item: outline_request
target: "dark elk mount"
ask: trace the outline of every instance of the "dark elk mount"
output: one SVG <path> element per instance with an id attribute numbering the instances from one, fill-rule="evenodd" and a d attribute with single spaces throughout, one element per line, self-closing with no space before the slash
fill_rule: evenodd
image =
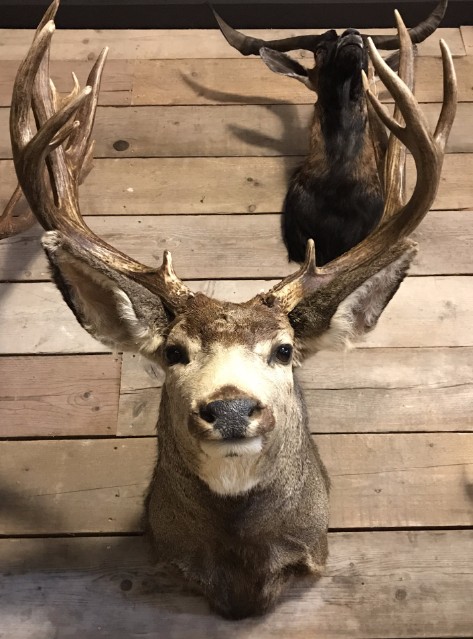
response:
<path id="1" fill-rule="evenodd" d="M 413 55 L 411 40 L 399 17 L 400 49 L 399 76 L 386 65 L 372 44 L 368 49 L 375 68 L 405 120 L 403 127 L 385 111 L 371 91 L 368 95 L 377 116 L 390 129 L 394 152 L 400 140 L 413 154 L 417 175 L 413 194 L 404 205 L 386 206 L 378 228 L 353 249 L 321 268 L 316 268 L 313 243 L 309 241 L 306 262 L 297 272 L 244 303 L 223 302 L 192 291 L 175 274 L 168 252 L 159 268 L 151 268 L 118 251 L 95 234 L 81 217 L 78 186 L 92 158 L 92 128 L 107 50 L 102 51 L 83 89 L 77 83 L 69 96 L 59 96 L 50 83 L 49 54 L 59 0 L 54 0 L 39 26 L 30 49 L 19 68 L 14 85 L 10 115 L 12 153 L 19 184 L 34 215 L 46 231 L 42 242 L 59 289 L 81 325 L 94 337 L 116 349 L 141 352 L 165 371 L 157 428 L 159 450 L 146 504 L 148 527 L 158 561 L 170 564 L 202 591 L 217 612 L 231 619 L 263 614 L 275 604 L 287 582 L 300 575 L 319 577 L 327 557 L 328 479 L 309 430 L 306 404 L 293 372 L 293 364 L 322 349 L 350 343 L 372 329 L 405 276 L 417 249 L 409 237 L 427 213 L 437 192 L 446 144 L 456 112 L 456 80 L 450 49 L 441 41 L 444 76 L 444 99 L 436 130 L 432 134 L 412 93 Z M 403 178 L 403 166 L 396 152 L 386 156 L 385 192 L 396 191 Z"/>
<path id="2" fill-rule="evenodd" d="M 309 137 L 309 153 L 305 161 L 293 174 L 283 206 L 282 231 L 290 260 L 301 263 L 304 259 L 307 240 L 314 239 L 316 248 L 317 264 L 322 265 L 344 253 L 364 239 L 379 223 L 384 207 L 382 180 L 379 176 L 378 152 L 383 156 L 386 151 L 387 139 L 383 130 L 370 115 L 362 80 L 362 71 L 369 74 L 366 36 L 353 29 L 348 29 L 339 36 L 334 29 L 320 35 L 305 35 L 270 41 L 248 37 L 233 29 L 215 14 L 221 30 L 229 44 L 245 55 L 259 55 L 272 71 L 300 81 L 317 95 Z M 429 17 L 409 31 L 412 42 L 416 45 L 429 37 L 439 25 L 445 13 L 448 0 L 441 0 Z M 372 41 L 378 49 L 391 50 L 399 49 L 398 36 L 374 35 Z M 298 49 L 310 51 L 314 57 L 314 68 L 306 68 L 285 53 Z M 398 56 L 394 53 L 388 59 L 389 66 L 397 68 Z M 403 192 L 391 195 L 402 199 Z"/>

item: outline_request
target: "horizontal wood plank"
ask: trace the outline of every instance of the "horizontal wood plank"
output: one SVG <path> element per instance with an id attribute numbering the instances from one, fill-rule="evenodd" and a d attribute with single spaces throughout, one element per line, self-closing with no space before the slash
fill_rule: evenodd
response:
<path id="1" fill-rule="evenodd" d="M 473 309 L 473 290 L 471 277 L 433 276 L 429 278 L 408 278 L 385 310 L 376 328 L 363 343 L 367 347 L 412 347 L 473 346 L 471 320 Z M 63 353 L 88 353 L 103 352 L 107 350 L 86 333 L 78 324 L 52 283 L 39 283 L 0 284 L 0 354 Z M 269 280 L 211 280 L 188 282 L 192 289 L 217 298 L 232 301 L 243 301 L 268 288 L 276 282 Z"/>
<path id="2" fill-rule="evenodd" d="M 110 350 L 95 340 L 79 325 L 72 312 L 64 302 L 59 292 L 53 284 L 49 283 L 19 284 L 0 284 L 0 324 L 2 328 L 0 335 L 0 354 L 19 354 L 90 353 L 106 352 Z"/>
<path id="3" fill-rule="evenodd" d="M 187 106 L 165 107 L 144 107 L 129 109 L 99 108 L 95 127 L 96 147 L 95 151 L 96 157 L 212 157 L 253 156 L 257 157 L 303 155 L 308 152 L 308 128 L 312 115 L 312 107 L 308 105 L 230 105 L 191 107 Z M 473 151 L 473 136 L 469 134 L 473 126 L 473 103 L 460 103 L 447 147 L 447 153 L 464 153 Z M 8 130 L 8 109 L 0 109 L 0 123 L 7 127 L 0 132 L 0 157 L 11 158 L 11 151 Z M 441 105 L 432 103 L 421 106 L 430 124 L 434 129 Z"/>
<path id="4" fill-rule="evenodd" d="M 311 432 L 318 433 L 393 432 L 473 430 L 473 348 L 403 349 L 369 349 L 359 348 L 345 353 L 322 352 L 306 361 L 295 373 L 303 389 L 309 412 Z M 127 353 L 123 356 L 118 434 L 123 436 L 150 435 L 155 433 L 163 374 L 158 365 L 139 356 Z"/>
<path id="5" fill-rule="evenodd" d="M 142 526 L 143 497 L 150 479 L 156 455 L 155 438 L 130 438 L 126 439 L 0 442 L 2 499 L 3 514 L 0 523 L 0 535 L 129 532 L 140 531 Z M 470 489 L 473 479 L 473 434 L 447 433 L 428 434 L 320 435 L 315 438 L 332 480 L 330 526 L 334 528 L 412 527 L 473 525 Z"/>
<path id="6" fill-rule="evenodd" d="M 116 433 L 120 378 L 120 359 L 116 356 L 95 356 L 74 357 L 0 357 L 0 437 L 33 437 L 111 435 Z"/>
<path id="7" fill-rule="evenodd" d="M 238 58 L 242 55 L 230 46 L 218 29 L 122 30 L 97 30 L 87 29 L 75 30 L 61 29 L 54 35 L 52 58 L 62 60 L 94 60 L 105 46 L 110 47 L 109 60 L 205 58 Z M 34 31 L 25 29 L 0 29 L 0 60 L 22 60 L 32 40 Z M 446 40 L 454 56 L 465 55 L 465 49 L 459 28 L 439 28 L 432 36 L 418 46 L 418 55 L 423 56 L 439 56 L 439 38 Z M 285 38 L 295 35 L 316 34 L 324 32 L 324 29 L 249 29 L 244 32 L 254 37 L 269 39 Z M 366 29 L 362 32 L 368 34 L 390 34 L 396 32 L 392 29 Z M 294 51 L 291 55 L 309 57 L 309 52 Z M 344 26 L 337 29 L 343 32 Z"/>
<path id="8" fill-rule="evenodd" d="M 107 160 L 96 161 L 96 166 L 81 189 L 81 207 L 84 214 L 99 215 L 151 215 L 168 214 L 172 215 L 195 214 L 280 213 L 290 175 L 302 159 L 298 157 L 231 158 L 174 158 Z M 473 154 L 450 154 L 445 157 L 438 193 L 432 208 L 436 210 L 473 209 L 473 181 L 469 178 L 473 173 Z M 7 202 L 15 185 L 12 166 L 9 162 L 0 162 L 0 207 Z M 408 187 L 412 188 L 415 182 L 415 171 L 412 160 L 408 158 L 407 179 Z"/>
<path id="9" fill-rule="evenodd" d="M 131 108 L 99 108 L 94 131 L 96 141 L 95 156 L 102 157 L 230 157 L 253 156 L 257 157 L 303 155 L 308 151 L 308 129 L 314 108 L 310 105 L 271 105 L 183 106 L 163 106 Z M 469 133 L 473 128 L 473 103 L 460 103 L 447 146 L 447 153 L 473 153 L 473 136 Z M 7 158 L 11 157 L 7 109 L 0 109 L 0 157 Z M 440 108 L 438 103 L 421 105 L 432 129 L 435 128 Z"/>
<path id="10" fill-rule="evenodd" d="M 133 82 L 133 62 L 110 60 L 107 64 L 100 90 L 99 103 L 103 105 L 127 105 L 131 103 L 131 94 Z M 56 61 L 51 64 L 51 77 L 60 93 L 69 93 L 73 86 L 71 71 L 76 74 L 82 86 L 85 86 L 93 62 L 84 62 L 78 61 L 73 63 L 61 61 Z M 0 106 L 5 107 L 10 105 L 14 80 L 19 66 L 18 61 L 0 60 Z"/>
<path id="11" fill-rule="evenodd" d="M 215 216 L 164 216 L 154 217 L 122 216 L 85 218 L 89 226 L 101 237 L 127 254 L 146 264 L 161 263 L 163 250 L 170 250 L 180 276 L 187 279 L 244 278 L 281 278 L 295 270 L 297 265 L 288 263 L 287 252 L 280 236 L 280 215 L 250 215 L 232 215 L 224 218 Z M 473 262 L 470 257 L 473 238 L 473 211 L 432 211 L 413 236 L 420 243 L 420 250 L 411 271 L 413 275 L 473 274 Z M 50 279 L 46 257 L 39 247 L 42 230 L 37 226 L 23 234 L 3 240 L 0 244 L 0 281 L 37 281 Z"/>
<path id="12" fill-rule="evenodd" d="M 265 104 L 287 102 L 298 104 L 314 104 L 314 95 L 303 84 L 270 71 L 260 59 L 253 58 L 223 59 L 136 60 L 132 100 L 133 105 L 176 105 L 232 103 L 255 104 Z M 415 94 L 419 102 L 438 102 L 442 100 L 442 64 L 440 58 L 430 57 L 420 57 L 416 63 L 416 81 Z M 470 55 L 455 59 L 455 68 L 458 80 L 458 101 L 472 102 L 473 98 L 473 88 L 471 82 L 473 70 L 473 60 Z M 379 94 L 382 101 L 393 102 L 391 95 L 382 86 Z"/>
<path id="13" fill-rule="evenodd" d="M 238 622 L 238 639 L 305 639 L 316 635 L 328 639 L 341 639 L 349 635 L 351 639 L 373 639 L 403 637 L 468 637 L 473 625 L 473 611 L 467 594 L 473 589 L 473 532 L 452 530 L 416 532 L 360 532 L 330 533 L 329 538 L 330 553 L 325 576 L 315 584 L 294 583 L 273 612 L 263 618 Z M 102 634 L 117 639 L 153 639 L 158 636 L 185 639 L 232 639 L 235 635 L 235 622 L 226 621 L 212 614 L 202 598 L 185 590 L 162 570 L 152 565 L 147 545 L 142 538 L 103 537 L 67 539 L 0 539 L 0 561 L 5 571 L 1 578 L 4 635 L 10 639 L 48 639 L 66 634 L 69 639 L 95 639 Z"/>

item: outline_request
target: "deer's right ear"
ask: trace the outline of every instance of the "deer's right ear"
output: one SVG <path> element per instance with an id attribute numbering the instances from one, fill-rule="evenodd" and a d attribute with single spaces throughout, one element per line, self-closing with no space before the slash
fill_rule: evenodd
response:
<path id="1" fill-rule="evenodd" d="M 54 231 L 44 234 L 42 243 L 50 263 L 55 281 L 64 299 L 84 329 L 101 342 L 114 349 L 138 351 L 148 354 L 154 353 L 161 343 L 164 331 L 169 322 L 169 317 L 159 297 L 142 286 L 86 252 L 79 251 L 58 232 Z"/>
<path id="2" fill-rule="evenodd" d="M 306 85 L 309 89 L 314 90 L 309 79 L 307 69 L 299 63 L 286 54 L 266 47 L 262 47 L 259 52 L 262 59 L 268 67 L 273 72 L 294 78 Z"/>

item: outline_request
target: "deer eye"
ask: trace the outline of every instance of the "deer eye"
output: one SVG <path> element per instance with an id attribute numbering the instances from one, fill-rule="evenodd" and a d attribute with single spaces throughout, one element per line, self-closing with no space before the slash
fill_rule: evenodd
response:
<path id="1" fill-rule="evenodd" d="M 177 345 L 173 345 L 165 347 L 164 354 L 166 362 L 169 366 L 179 364 L 185 364 L 189 363 L 189 359 L 185 348 Z"/>
<path id="2" fill-rule="evenodd" d="M 288 344 L 284 344 L 277 347 L 274 353 L 275 359 L 281 363 L 286 364 L 290 362 L 292 355 L 293 349 L 291 345 Z"/>

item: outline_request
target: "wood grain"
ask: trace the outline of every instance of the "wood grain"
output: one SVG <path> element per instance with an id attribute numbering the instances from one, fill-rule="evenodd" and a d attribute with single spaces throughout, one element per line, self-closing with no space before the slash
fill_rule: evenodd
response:
<path id="1" fill-rule="evenodd" d="M 325 639 L 341 639 L 349 635 L 351 639 L 407 637 L 468 637 L 473 623 L 473 611 L 467 594 L 473 589 L 473 535 L 471 530 L 415 532 L 355 532 L 333 533 L 329 535 L 330 554 L 325 576 L 313 585 L 297 582 L 285 593 L 279 606 L 264 618 L 238 622 L 238 639 L 284 639 L 289 636 L 298 639 L 319 636 Z M 185 590 L 162 570 L 152 565 L 146 543 L 139 536 L 65 539 L 0 539 L 0 559 L 5 572 L 0 582 L 2 588 L 3 634 L 10 639 L 50 639 L 54 634 L 72 639 L 95 639 L 101 635 L 121 639 L 154 639 L 158 636 L 185 639 L 234 639 L 236 627 L 234 622 L 226 621 L 212 614 L 202 598 Z"/>
<path id="2" fill-rule="evenodd" d="M 168 214 L 173 215 L 196 214 L 280 213 L 287 188 L 289 176 L 300 162 L 300 158 L 248 158 L 174 158 L 110 160 L 96 161 L 96 166 L 81 189 L 81 207 L 84 214 L 101 215 L 145 215 Z M 469 178 L 473 173 L 473 154 L 449 154 L 445 158 L 438 194 L 433 206 L 435 210 L 473 209 L 473 181 Z M 0 206 L 4 205 L 15 187 L 11 163 L 0 162 Z M 412 161 L 408 158 L 407 180 L 409 188 L 413 187 L 415 180 L 415 171 Z M 462 233 L 457 240 L 462 241 Z"/>
<path id="3" fill-rule="evenodd" d="M 383 314 L 376 328 L 363 343 L 365 347 L 408 347 L 473 346 L 471 320 L 473 309 L 473 290 L 471 277 L 433 276 L 428 278 L 408 278 L 404 283 Z M 0 284 L 0 354 L 63 353 L 90 353 L 103 352 L 107 350 L 86 333 L 78 324 L 52 283 Z M 276 282 L 259 280 L 210 280 L 189 282 L 190 287 L 217 298 L 232 301 L 245 301 L 262 290 L 266 290 Z"/>
<path id="4" fill-rule="evenodd" d="M 155 438 L 0 442 L 2 502 L 3 513 L 0 525 L 0 535 L 129 532 L 140 531 L 143 497 L 152 472 L 156 451 Z M 425 434 L 391 434 L 321 435 L 315 437 L 332 480 L 330 526 L 334 528 L 412 527 L 473 525 L 473 510 L 471 506 L 471 487 L 473 483 L 473 434 L 447 433 Z"/>
<path id="5" fill-rule="evenodd" d="M 295 373 L 303 389 L 309 412 L 311 431 L 315 433 L 400 432 L 473 430 L 473 348 L 363 349 L 359 348 L 346 353 L 322 352 L 306 361 Z M 157 365 L 137 355 L 125 354 L 123 358 L 119 416 L 117 433 L 122 436 L 151 435 L 155 433 L 163 374 Z"/>
<path id="6" fill-rule="evenodd" d="M 171 251 L 179 275 L 184 278 L 279 278 L 295 271 L 297 265 L 288 263 L 286 250 L 280 236 L 280 215 L 233 215 L 223 218 L 216 215 L 140 217 L 136 216 L 86 217 L 87 224 L 101 237 L 127 254 L 146 264 L 153 265 L 161 263 L 164 249 Z M 470 257 L 473 238 L 473 211 L 432 211 L 413 236 L 419 242 L 420 250 L 411 271 L 413 275 L 473 274 L 473 262 Z M 37 281 L 50 279 L 46 258 L 39 246 L 41 231 L 38 226 L 20 235 L 8 238 L 0 243 L 0 281 Z"/>
<path id="7" fill-rule="evenodd" d="M 237 105 L 189 106 L 145 106 L 126 109 L 107 107 L 98 109 L 94 133 L 97 145 L 95 151 L 95 157 L 182 157 L 253 156 L 257 157 L 303 155 L 308 151 L 308 127 L 312 117 L 313 109 L 311 105 L 274 104 L 270 105 Z M 473 151 L 473 103 L 460 103 L 447 147 L 448 153 L 464 153 Z M 11 158 L 7 109 L 0 109 L 0 157 Z M 421 106 L 433 130 L 436 124 L 440 107 L 437 102 Z M 119 151 L 114 147 L 118 140 L 130 146 Z"/>
<path id="8" fill-rule="evenodd" d="M 465 51 L 467 55 L 473 55 L 473 26 L 462 26 L 460 29 Z"/>
<path id="9" fill-rule="evenodd" d="M 218 29 L 126 30 L 99 30 L 85 29 L 77 30 L 59 29 L 54 37 L 52 55 L 53 59 L 66 60 L 94 60 L 105 46 L 110 46 L 109 60 L 205 58 L 240 58 L 241 54 L 229 46 Z M 0 60 L 20 60 L 24 57 L 33 37 L 33 30 L 20 30 L 0 29 Z M 446 40 L 454 56 L 465 55 L 465 49 L 459 28 L 440 28 L 430 37 L 418 46 L 418 56 L 439 56 L 438 39 L 442 38 Z M 254 37 L 265 38 L 283 38 L 295 35 L 316 34 L 324 32 L 324 29 L 249 29 L 244 32 Z M 393 34 L 394 29 L 365 29 L 363 33 Z M 297 51 L 290 55 L 308 57 L 310 53 Z M 337 29 L 343 31 L 345 26 Z"/>
<path id="10" fill-rule="evenodd" d="M 226 59 L 136 60 L 132 100 L 133 105 L 174 105 L 197 104 L 218 104 L 222 98 L 219 94 L 226 93 L 226 103 L 265 104 L 284 101 L 299 104 L 313 104 L 315 95 L 302 84 L 291 78 L 276 74 L 269 70 L 260 59 L 252 58 Z M 420 57 L 416 64 L 416 83 L 415 94 L 419 102 L 438 102 L 442 100 L 442 66 L 440 58 L 430 57 Z M 473 89 L 471 82 L 473 63 L 471 56 L 465 56 L 455 59 L 455 68 L 458 80 L 458 101 L 472 102 L 473 98 Z M 390 94 L 381 87 L 379 96 L 383 101 L 392 102 Z"/>
<path id="11" fill-rule="evenodd" d="M 106 356 L 60 357 L 0 357 L 0 437 L 34 437 L 112 435 L 116 432 L 120 374 L 120 359 L 116 356 Z"/>
<path id="12" fill-rule="evenodd" d="M 131 94 L 133 82 L 133 63 L 125 60 L 108 60 L 99 95 L 99 104 L 106 105 L 127 105 L 131 103 Z M 83 61 L 67 62 L 62 60 L 51 62 L 51 77 L 60 93 L 68 93 L 73 87 L 71 75 L 72 71 L 76 74 L 82 86 L 86 85 L 88 75 L 93 63 L 92 61 L 82 62 Z M 0 60 L 0 106 L 5 107 L 10 106 L 14 79 L 19 66 L 18 61 L 6 60 Z"/>

